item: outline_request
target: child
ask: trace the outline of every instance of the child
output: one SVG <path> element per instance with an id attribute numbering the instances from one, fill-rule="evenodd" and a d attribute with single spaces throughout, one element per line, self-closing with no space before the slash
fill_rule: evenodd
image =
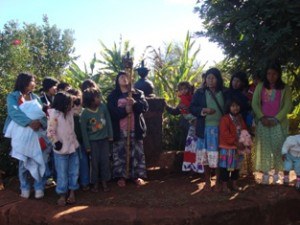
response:
<path id="1" fill-rule="evenodd" d="M 92 191 L 94 192 L 98 192 L 98 186 L 99 172 L 102 182 L 102 187 L 104 192 L 110 191 L 107 185 L 107 181 L 110 180 L 110 172 L 109 149 L 109 141 L 112 141 L 113 137 L 112 127 L 111 123 L 111 119 L 106 105 L 101 102 L 100 91 L 94 88 L 87 88 L 83 93 L 83 103 L 85 107 L 81 115 L 80 119 L 83 141 L 86 151 L 91 153 L 91 183 L 93 184 Z"/>
<path id="2" fill-rule="evenodd" d="M 79 165 L 79 160 L 78 155 L 76 150 L 79 146 L 74 129 L 74 120 L 73 118 L 74 112 L 72 109 L 72 98 L 68 93 L 58 92 L 55 97 L 53 104 L 52 109 L 48 109 L 49 119 L 47 134 L 54 146 L 54 157 L 55 167 L 57 174 L 57 182 L 56 191 L 60 196 L 57 202 L 58 205 L 62 206 L 66 204 L 75 204 L 75 192 L 79 187 L 78 183 Z"/>
<path id="3" fill-rule="evenodd" d="M 196 117 L 189 113 L 189 109 L 192 98 L 194 87 L 188 82 L 180 82 L 177 87 L 178 91 L 178 97 L 181 99 L 178 105 L 175 109 L 167 105 L 166 104 L 166 109 L 170 114 L 175 115 L 181 114 L 183 116 L 184 120 L 189 122 L 189 125 L 184 148 L 185 149 L 184 153 L 184 157 L 182 167 L 182 171 L 193 171 L 199 173 L 203 173 L 203 166 L 197 162 L 196 158 L 196 154 L 197 138 L 195 134 L 195 125 Z"/>
<path id="4" fill-rule="evenodd" d="M 80 116 L 82 112 L 82 94 L 80 90 L 72 89 L 68 89 L 67 93 L 71 94 L 73 98 L 74 119 L 75 134 L 80 145 L 80 148 L 78 149 L 79 163 L 79 182 L 81 186 L 83 191 L 88 191 L 89 189 L 90 179 L 89 158 L 85 148 L 84 148 L 82 135 L 80 121 Z"/>
<path id="5" fill-rule="evenodd" d="M 180 99 L 180 101 L 178 107 L 180 111 L 180 112 L 184 117 L 185 119 L 191 123 L 197 118 L 189 112 L 190 103 L 191 103 L 194 90 L 194 87 L 188 82 L 180 82 L 178 85 L 178 96 Z"/>
<path id="6" fill-rule="evenodd" d="M 71 89 L 71 85 L 68 83 L 64 82 L 60 82 L 57 86 L 57 90 L 58 92 L 65 91 L 69 91 L 67 90 Z"/>
<path id="7" fill-rule="evenodd" d="M 42 94 L 40 98 L 42 103 L 43 103 L 43 110 L 46 114 L 48 117 L 47 113 L 48 114 L 47 110 L 52 107 L 52 104 L 55 96 L 57 92 L 57 86 L 59 82 L 59 81 L 54 78 L 50 77 L 47 77 L 43 79 L 42 86 Z M 51 148 L 49 154 L 47 154 L 46 163 L 46 176 L 47 178 L 46 185 L 49 186 L 55 185 L 56 174 L 55 169 L 53 154 L 53 150 L 52 152 Z"/>
<path id="8" fill-rule="evenodd" d="M 4 130 L 5 136 L 11 138 L 12 150 L 12 157 L 19 159 L 19 175 L 21 194 L 20 196 L 24 198 L 29 198 L 30 194 L 30 184 L 29 175 L 31 175 L 34 179 L 35 198 L 39 199 L 44 196 L 44 180 L 45 164 L 39 140 L 40 135 L 46 127 L 47 123 L 46 116 L 42 109 L 42 104 L 38 96 L 32 93 L 36 85 L 35 80 L 35 76 L 27 73 L 20 73 L 17 78 L 15 85 L 14 91 L 7 96 L 7 107 L 8 115 L 5 123 Z"/>
<path id="9" fill-rule="evenodd" d="M 297 176 L 297 180 L 295 186 L 297 190 L 300 190 L 300 134 L 292 136 L 288 136 L 285 141 L 282 148 L 282 157 L 284 161 L 284 184 L 287 185 L 289 184 L 289 172 L 293 169 L 294 169 Z"/>
<path id="10" fill-rule="evenodd" d="M 197 144 L 197 158 L 196 158 L 201 165 L 204 165 L 205 181 L 206 183 L 205 190 L 211 190 L 211 170 L 218 168 L 218 148 L 219 123 L 220 119 L 223 114 L 224 101 L 223 92 L 223 80 L 220 71 L 216 68 L 212 68 L 206 71 L 205 78 L 205 82 L 203 87 L 198 89 L 193 96 L 190 108 L 190 112 L 197 118 L 195 129 L 196 136 L 198 137 Z"/>
<path id="11" fill-rule="evenodd" d="M 96 82 L 90 79 L 87 79 L 83 81 L 80 87 L 80 88 L 83 93 L 86 89 L 91 88 L 99 89 L 100 91 L 100 89 L 96 83 L 94 83 Z"/>
<path id="12" fill-rule="evenodd" d="M 220 131 L 219 140 L 219 149 L 220 147 L 219 157 L 220 179 L 222 183 L 222 191 L 226 193 L 230 192 L 227 185 L 230 178 L 232 181 L 232 186 L 233 190 L 239 190 L 236 182 L 239 176 L 239 171 L 242 159 L 242 156 L 240 152 L 245 147 L 239 142 L 239 138 L 242 130 L 247 129 L 247 127 L 240 113 L 240 106 L 241 104 L 238 99 L 230 98 L 226 103 L 225 110 L 226 114 L 221 118 L 219 127 Z"/>
<path id="13" fill-rule="evenodd" d="M 42 99 L 41 100 L 43 104 L 43 108 L 46 113 L 47 113 L 47 109 L 51 108 L 51 106 L 53 102 L 54 96 L 56 95 L 57 91 L 57 86 L 59 82 L 55 79 L 51 77 L 45 77 L 42 83 L 42 89 L 43 93 L 40 99 Z"/>

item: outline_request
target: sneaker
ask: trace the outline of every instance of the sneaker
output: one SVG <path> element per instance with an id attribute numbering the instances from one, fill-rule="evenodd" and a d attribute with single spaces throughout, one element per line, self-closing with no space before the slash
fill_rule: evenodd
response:
<path id="1" fill-rule="evenodd" d="M 36 190 L 35 193 L 35 197 L 36 199 L 40 199 L 44 197 L 44 191 L 42 190 Z"/>
<path id="2" fill-rule="evenodd" d="M 261 184 L 268 185 L 269 183 L 269 175 L 265 175 L 265 173 L 262 178 L 262 180 Z"/>
<path id="3" fill-rule="evenodd" d="M 22 190 L 20 196 L 20 197 L 28 199 L 30 196 L 30 191 L 28 190 Z"/>
<path id="4" fill-rule="evenodd" d="M 274 186 L 275 184 L 279 184 L 280 182 L 279 175 L 278 174 L 274 174 L 273 177 L 273 182 Z"/>

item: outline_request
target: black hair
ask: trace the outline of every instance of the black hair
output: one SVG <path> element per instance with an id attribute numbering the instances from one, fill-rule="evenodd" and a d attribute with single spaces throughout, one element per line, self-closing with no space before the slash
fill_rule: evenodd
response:
<path id="1" fill-rule="evenodd" d="M 248 89 L 249 87 L 249 83 L 248 78 L 246 73 L 241 71 L 237 71 L 239 72 L 234 73 L 231 78 L 229 88 L 232 89 L 233 89 L 232 86 L 232 82 L 234 78 L 238 78 L 241 81 L 242 85 L 240 89 L 241 90 Z"/>
<path id="2" fill-rule="evenodd" d="M 241 104 L 242 104 L 240 100 L 236 97 L 232 97 L 226 100 L 224 108 L 225 110 L 224 109 L 225 114 L 231 113 L 230 112 L 230 107 L 231 107 L 233 103 L 235 103 L 240 106 L 240 110 L 241 108 Z"/>
<path id="3" fill-rule="evenodd" d="M 54 78 L 50 77 L 47 77 L 43 79 L 42 85 L 42 89 L 45 93 L 46 92 L 51 88 L 54 86 L 55 86 L 60 82 Z"/>
<path id="4" fill-rule="evenodd" d="M 191 94 L 195 93 L 194 92 L 194 86 L 190 84 L 190 83 L 186 81 L 181 81 L 183 82 L 179 82 L 177 86 L 177 91 L 178 91 L 183 88 L 184 88 L 188 89 L 188 93 Z"/>
<path id="5" fill-rule="evenodd" d="M 35 77 L 33 74 L 27 73 L 20 73 L 17 78 L 15 84 L 14 91 L 19 91 L 23 93 L 24 93 L 26 89 L 32 80 L 36 78 Z"/>
<path id="6" fill-rule="evenodd" d="M 96 82 L 90 79 L 87 79 L 83 81 L 80 87 L 81 91 L 83 92 L 88 88 L 95 88 L 100 90 L 100 89 L 96 83 Z"/>
<path id="7" fill-rule="evenodd" d="M 72 89 L 67 90 L 67 94 L 68 93 L 71 95 L 76 97 L 76 99 L 73 99 L 73 104 L 77 106 L 79 106 L 81 104 L 82 100 L 82 93 L 79 89 L 75 89 L 71 88 Z"/>
<path id="8" fill-rule="evenodd" d="M 210 68 L 210 69 L 206 71 L 205 76 L 205 81 L 206 79 L 209 74 L 213 74 L 215 76 L 217 80 L 217 84 L 216 91 L 224 90 L 223 89 L 223 78 L 222 78 L 220 70 L 216 68 Z M 206 81 L 205 83 L 205 87 L 207 87 Z"/>
<path id="9" fill-rule="evenodd" d="M 64 90 L 68 87 L 71 87 L 71 85 L 65 82 L 60 82 L 57 86 L 57 90 L 60 91 L 66 91 Z"/>
<path id="10" fill-rule="evenodd" d="M 285 84 L 282 80 L 282 72 L 281 65 L 277 62 L 271 62 L 266 68 L 265 73 L 263 79 L 263 86 L 268 89 L 270 89 L 270 84 L 267 78 L 267 72 L 269 69 L 273 69 L 273 70 L 277 71 L 279 76 L 275 84 L 275 89 L 281 90 L 284 89 L 285 85 Z"/>
<path id="11" fill-rule="evenodd" d="M 59 92 L 55 95 L 54 100 L 52 106 L 54 109 L 63 113 L 64 113 L 64 116 L 66 116 L 69 107 L 72 106 L 72 99 L 71 95 L 66 92 Z"/>
<path id="12" fill-rule="evenodd" d="M 125 75 L 127 76 L 128 74 L 124 71 L 119 71 L 116 77 L 115 82 L 115 91 L 119 94 L 121 94 L 121 91 L 118 79 L 119 79 L 120 76 Z"/>
<path id="13" fill-rule="evenodd" d="M 101 95 L 99 90 L 95 88 L 87 88 L 83 93 L 82 100 L 83 98 L 83 107 L 85 107 L 90 108 L 96 97 L 99 97 L 99 99 Z"/>

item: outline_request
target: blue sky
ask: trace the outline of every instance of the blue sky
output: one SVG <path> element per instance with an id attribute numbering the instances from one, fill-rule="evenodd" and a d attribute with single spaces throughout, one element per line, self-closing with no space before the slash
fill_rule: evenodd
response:
<path id="1" fill-rule="evenodd" d="M 59 29 L 70 29 L 74 31 L 76 54 L 81 56 L 78 62 L 81 65 L 83 61 L 88 63 L 92 57 L 94 53 L 98 53 L 101 49 L 99 39 L 108 47 L 112 46 L 114 42 L 119 43 L 120 36 L 125 40 L 129 40 L 131 45 L 135 48 L 135 59 L 140 58 L 146 46 L 151 45 L 157 48 L 172 41 L 179 42 L 183 42 L 188 30 L 192 33 L 201 29 L 201 22 L 197 15 L 193 13 L 196 0 L 91 0 L 0 0 L 0 29 L 2 29 L 4 24 L 10 20 L 15 20 L 19 22 L 42 24 L 42 18 L 43 14 L 47 14 L 51 25 L 56 24 Z M 223 58 L 222 52 L 215 43 L 210 43 L 204 38 L 198 38 L 196 43 L 201 45 L 201 53 L 198 60 L 203 63 L 207 61 L 210 64 Z"/>

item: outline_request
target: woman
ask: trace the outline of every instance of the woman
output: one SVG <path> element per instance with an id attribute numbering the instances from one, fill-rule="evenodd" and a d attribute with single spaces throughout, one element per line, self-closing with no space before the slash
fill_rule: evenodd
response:
<path id="1" fill-rule="evenodd" d="M 114 139 L 113 148 L 113 177 L 118 179 L 118 186 L 123 187 L 126 185 L 126 179 L 132 179 L 138 185 L 143 185 L 144 183 L 143 179 L 146 178 L 146 171 L 145 158 L 143 146 L 143 139 L 146 133 L 146 126 L 143 115 L 148 109 L 148 104 L 142 91 L 136 89 L 132 90 L 129 89 L 130 85 L 129 77 L 126 72 L 119 72 L 116 78 L 116 84 L 115 88 L 108 97 L 107 102 L 112 121 Z M 127 162 L 127 158 L 126 153 L 127 149 L 127 136 L 130 135 L 130 162 Z M 127 175 L 127 163 L 130 163 L 129 168 L 129 172 Z M 129 97 L 129 91 L 132 91 L 132 97 Z M 131 120 L 128 119 L 129 114 L 131 114 Z M 129 126 L 131 130 L 128 130 Z M 130 122 L 130 125 L 127 123 Z"/>
<path id="2" fill-rule="evenodd" d="M 197 146 L 197 159 L 201 165 L 204 165 L 205 180 L 206 184 L 205 186 L 205 190 L 211 190 L 211 170 L 218 168 L 218 150 L 219 146 L 218 142 L 219 132 L 219 124 L 224 108 L 223 85 L 223 80 L 220 71 L 216 68 L 211 68 L 206 72 L 205 77 L 205 82 L 202 88 L 199 88 L 195 93 L 192 99 L 190 107 L 190 112 L 197 118 L 196 127 L 196 136 L 198 137 Z"/>
<path id="3" fill-rule="evenodd" d="M 15 83 L 14 91 L 7 96 L 7 111 L 8 115 L 4 127 L 5 136 L 11 138 L 12 150 L 12 157 L 19 159 L 19 176 L 21 193 L 21 197 L 25 198 L 29 198 L 30 194 L 30 184 L 28 175 L 30 174 L 34 179 L 35 198 L 42 198 L 44 195 L 44 181 L 45 163 L 43 159 L 42 149 L 45 144 L 45 139 L 42 139 L 40 134 L 45 131 L 47 124 L 46 116 L 42 109 L 42 104 L 38 96 L 32 93 L 36 85 L 34 76 L 26 73 L 19 74 Z M 33 109 L 31 113 L 29 109 Z"/>
<path id="4" fill-rule="evenodd" d="M 269 184 L 269 171 L 272 169 L 276 169 L 273 178 L 273 184 L 277 183 L 278 179 L 278 170 L 282 170 L 281 148 L 288 132 L 288 125 L 287 114 L 291 111 L 292 105 L 291 99 L 292 99 L 290 88 L 281 80 L 282 72 L 279 64 L 273 63 L 268 66 L 266 72 L 263 82 L 258 84 L 255 90 L 252 101 L 252 106 L 255 116 L 257 122 L 255 140 L 255 145 L 256 153 L 255 164 L 256 170 L 263 172 L 262 184 Z"/>

